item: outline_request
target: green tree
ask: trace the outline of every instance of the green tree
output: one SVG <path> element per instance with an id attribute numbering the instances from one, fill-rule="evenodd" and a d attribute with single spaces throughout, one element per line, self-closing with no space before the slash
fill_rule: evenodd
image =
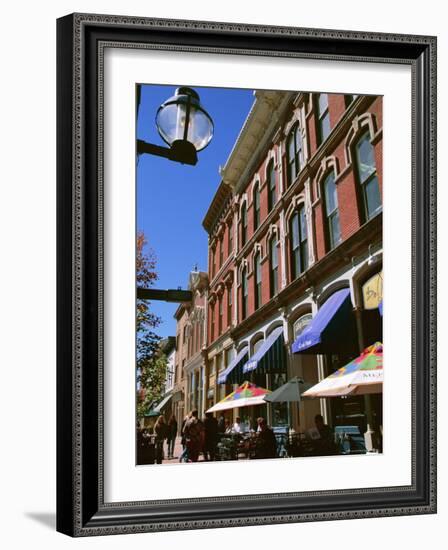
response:
<path id="1" fill-rule="evenodd" d="M 138 401 L 137 406 L 137 415 L 139 418 L 143 417 L 146 411 L 156 402 L 160 400 L 164 392 L 164 387 L 167 365 L 167 357 L 163 354 L 153 356 L 147 360 L 143 360 L 140 372 L 140 386 L 145 390 L 140 393 L 141 397 Z"/>
<path id="2" fill-rule="evenodd" d="M 137 415 L 140 419 L 151 405 L 162 397 L 166 374 L 167 362 L 166 358 L 159 350 L 160 337 L 154 331 L 162 320 L 150 310 L 150 301 L 137 299 L 136 308 L 136 316 L 137 348 L 136 352 L 137 386 L 139 390 L 137 396 Z M 138 232 L 136 247 L 136 276 L 137 286 L 147 288 L 153 285 L 158 278 L 156 271 L 156 259 L 153 251 L 147 246 L 147 242 L 143 232 Z"/>

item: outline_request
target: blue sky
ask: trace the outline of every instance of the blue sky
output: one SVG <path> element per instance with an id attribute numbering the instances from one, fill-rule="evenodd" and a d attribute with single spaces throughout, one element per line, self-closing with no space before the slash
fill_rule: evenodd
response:
<path id="1" fill-rule="evenodd" d="M 154 287 L 162 289 L 187 287 L 189 274 L 195 264 L 202 270 L 207 270 L 207 234 L 202 226 L 202 221 L 220 182 L 218 167 L 224 165 L 253 102 L 253 90 L 192 87 L 200 94 L 201 102 L 214 121 L 214 136 L 207 148 L 198 153 L 198 162 L 196 166 L 189 166 L 146 154 L 140 156 L 137 168 L 137 228 L 145 233 L 149 245 L 156 255 L 159 279 Z M 173 95 L 177 86 L 143 85 L 137 124 L 137 138 L 156 144 L 165 145 L 156 130 L 155 117 L 158 107 L 169 97 Z M 175 334 L 175 322 L 173 316 L 178 304 L 152 301 L 151 310 L 163 319 L 157 331 L 162 337 Z"/>

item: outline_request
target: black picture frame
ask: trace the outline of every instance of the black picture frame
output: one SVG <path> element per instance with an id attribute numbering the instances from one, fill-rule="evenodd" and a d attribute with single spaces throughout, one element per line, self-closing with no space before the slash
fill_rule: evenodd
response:
<path id="1" fill-rule="evenodd" d="M 57 327 L 57 530 L 71 536 L 81 536 L 341 519 L 436 513 L 436 37 L 221 23 L 153 19 L 108 15 L 72 14 L 57 20 L 57 254 Z M 408 486 L 281 494 L 249 495 L 156 502 L 135 502 L 104 503 L 102 473 L 103 334 L 102 208 L 103 192 L 100 175 L 102 164 L 102 57 L 105 45 L 111 43 L 132 49 L 143 45 L 178 50 L 310 58 L 349 61 L 408 64 L 412 69 L 412 214 L 413 218 L 412 305 L 412 432 L 412 484 Z"/>

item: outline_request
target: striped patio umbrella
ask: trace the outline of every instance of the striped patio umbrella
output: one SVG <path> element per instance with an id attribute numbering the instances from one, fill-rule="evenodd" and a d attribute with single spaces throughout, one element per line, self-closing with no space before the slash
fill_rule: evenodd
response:
<path id="1" fill-rule="evenodd" d="M 382 393 L 383 379 L 383 347 L 382 343 L 378 342 L 365 349 L 361 355 L 320 382 L 302 394 L 303 397 L 326 397 L 339 396 L 360 395 L 378 393 Z"/>
<path id="2" fill-rule="evenodd" d="M 270 393 L 270 390 L 265 389 L 247 381 L 242 384 L 233 392 L 228 395 L 223 399 L 206 411 L 207 412 L 216 412 L 220 411 L 263 404 L 266 404 L 264 400 L 264 396 Z"/>

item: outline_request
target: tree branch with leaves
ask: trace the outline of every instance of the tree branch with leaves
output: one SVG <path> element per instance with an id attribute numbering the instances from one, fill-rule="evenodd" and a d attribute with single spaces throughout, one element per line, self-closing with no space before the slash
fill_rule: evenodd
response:
<path id="1" fill-rule="evenodd" d="M 136 351 L 137 385 L 138 389 L 137 398 L 137 415 L 140 419 L 156 401 L 160 400 L 163 394 L 166 375 L 167 359 L 159 350 L 160 337 L 153 331 L 161 324 L 161 319 L 150 310 L 150 304 L 148 300 L 137 299 L 136 308 Z M 156 270 L 156 258 L 154 253 L 147 245 L 147 241 L 143 232 L 139 231 L 137 235 L 136 246 L 136 277 L 137 287 L 146 288 L 153 286 L 158 277 Z"/>

